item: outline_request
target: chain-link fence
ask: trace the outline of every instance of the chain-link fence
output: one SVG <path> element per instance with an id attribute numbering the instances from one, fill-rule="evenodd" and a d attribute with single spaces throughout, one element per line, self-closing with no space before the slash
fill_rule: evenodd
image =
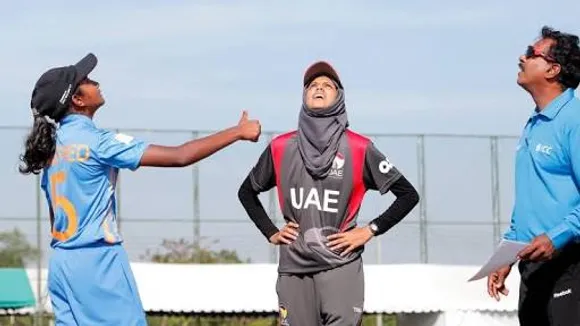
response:
<path id="1" fill-rule="evenodd" d="M 421 194 L 421 201 L 408 217 L 388 233 L 370 243 L 365 253 L 367 262 L 396 263 L 478 263 L 488 255 L 509 221 L 512 197 L 512 167 L 516 138 L 511 136 L 491 136 L 370 134 L 370 138 L 411 181 Z M 237 143 L 193 166 L 179 169 L 144 168 L 135 172 L 121 171 L 117 189 L 120 228 L 132 260 L 141 260 L 148 250 L 156 250 L 164 239 L 183 239 L 217 249 L 235 250 L 241 258 L 256 262 L 276 262 L 276 251 L 266 241 L 248 218 L 237 198 L 238 187 L 275 133 L 265 131 L 259 143 Z M 48 251 L 49 233 L 48 210 L 44 195 L 38 188 L 38 176 L 22 176 L 17 172 L 18 161 L 26 128 L 0 128 L 6 154 L 0 158 L 3 174 L 0 221 L 2 231 L 17 228 L 24 232 L 32 243 L 40 247 L 43 252 L 41 264 L 45 264 Z M 211 132 L 191 131 L 134 130 L 119 130 L 158 144 L 178 144 L 189 139 L 206 136 Z M 390 194 L 382 197 L 377 193 L 367 192 L 358 218 L 363 224 L 385 210 L 395 198 Z M 280 224 L 282 219 L 279 212 L 277 194 L 273 191 L 259 196 L 272 219 Z"/>
<path id="2" fill-rule="evenodd" d="M 513 156 L 517 138 L 512 136 L 435 135 L 370 134 L 375 144 L 405 175 L 416 187 L 421 195 L 421 202 L 405 219 L 386 234 L 370 241 L 363 255 L 366 263 L 417 263 L 480 264 L 488 257 L 497 241 L 506 228 L 511 214 L 513 179 Z M 268 143 L 278 133 L 264 132 L 259 143 L 237 143 L 193 166 L 179 169 L 143 168 L 136 172 L 122 171 L 117 185 L 119 221 L 127 250 L 134 261 L 146 260 L 146 252 L 158 249 L 164 239 L 171 240 L 184 239 L 217 250 L 234 250 L 241 259 L 253 262 L 277 262 L 277 252 L 259 232 L 247 216 L 237 197 L 238 188 Z M 17 170 L 26 128 L 1 128 L 4 152 L 0 159 L 3 173 L 2 180 L 0 231 L 18 229 L 25 233 L 30 242 L 41 249 L 42 254 L 35 266 L 45 266 L 49 252 L 49 225 L 47 204 L 38 186 L 38 177 L 20 175 Z M 211 131 L 165 130 L 132 130 L 124 129 L 119 131 L 159 144 L 169 145 L 208 135 Z M 362 204 L 358 221 L 365 223 L 384 211 L 395 198 L 391 193 L 381 197 L 377 192 L 368 192 Z M 277 194 L 273 191 L 259 196 L 272 219 L 280 226 L 282 220 L 278 207 Z"/>

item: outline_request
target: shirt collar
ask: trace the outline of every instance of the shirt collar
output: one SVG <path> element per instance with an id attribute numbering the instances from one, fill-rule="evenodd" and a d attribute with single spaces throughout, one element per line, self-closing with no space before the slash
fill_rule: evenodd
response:
<path id="1" fill-rule="evenodd" d="M 542 111 L 538 112 L 534 111 L 535 115 L 542 115 L 550 120 L 554 119 L 559 112 L 574 96 L 574 89 L 568 88 L 562 93 L 557 97 L 550 102 L 549 105 L 545 107 Z"/>
<path id="2" fill-rule="evenodd" d="M 72 113 L 67 115 L 62 119 L 61 118 L 60 125 L 64 125 L 76 123 L 80 123 L 90 125 L 94 125 L 94 123 L 92 119 L 86 116 L 81 114 Z"/>

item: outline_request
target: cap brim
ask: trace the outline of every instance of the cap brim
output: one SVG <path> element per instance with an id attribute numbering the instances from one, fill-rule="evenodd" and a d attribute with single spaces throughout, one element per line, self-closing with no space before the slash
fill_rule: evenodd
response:
<path id="1" fill-rule="evenodd" d="M 96 66 L 98 61 L 96 56 L 91 53 L 87 54 L 87 55 L 74 65 L 75 68 L 77 72 L 76 79 L 77 83 L 81 81 L 89 75 L 93 70 Z"/>
<path id="2" fill-rule="evenodd" d="M 307 69 L 305 73 L 303 82 L 305 86 L 318 76 L 325 75 L 335 80 L 339 85 L 342 89 L 342 84 L 338 75 L 335 69 L 327 62 L 323 61 L 320 61 L 313 64 Z"/>

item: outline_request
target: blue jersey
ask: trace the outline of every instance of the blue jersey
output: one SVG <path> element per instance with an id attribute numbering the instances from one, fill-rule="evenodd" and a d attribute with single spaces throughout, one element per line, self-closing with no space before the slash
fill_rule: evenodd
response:
<path id="1" fill-rule="evenodd" d="M 515 201 L 509 230 L 504 234 L 504 238 L 528 242 L 538 235 L 545 234 L 550 238 L 556 249 L 562 249 L 567 243 L 580 241 L 580 100 L 574 96 L 574 89 L 567 89 L 540 112 L 533 111 L 526 124 L 517 148 L 515 171 Z"/>
<path id="2" fill-rule="evenodd" d="M 122 238 L 117 229 L 117 218 L 115 194 L 116 179 L 120 168 L 137 169 L 147 144 L 128 135 L 110 132 L 96 127 L 91 119 L 83 115 L 71 114 L 62 120 L 56 134 L 56 153 L 50 165 L 43 171 L 41 186 L 54 215 L 51 246 L 66 248 L 84 247 L 103 240 L 109 243 L 121 243 Z"/>

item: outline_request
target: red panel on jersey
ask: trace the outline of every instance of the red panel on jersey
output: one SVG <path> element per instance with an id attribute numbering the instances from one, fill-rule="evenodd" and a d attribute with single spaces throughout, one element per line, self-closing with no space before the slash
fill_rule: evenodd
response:
<path id="1" fill-rule="evenodd" d="M 346 228 L 352 221 L 359 210 L 366 190 L 363 179 L 363 175 L 365 156 L 367 146 L 370 140 L 363 136 L 349 130 L 347 130 L 346 135 L 348 140 L 350 151 L 351 151 L 353 186 L 347 209 L 347 216 L 342 224 L 340 228 L 341 232 L 345 230 Z"/>
<path id="2" fill-rule="evenodd" d="M 280 210 L 283 211 L 283 197 L 281 185 L 281 174 L 282 162 L 287 142 L 292 136 L 296 134 L 296 131 L 292 131 L 278 136 L 273 139 L 271 145 L 272 154 L 276 180 Z"/>

